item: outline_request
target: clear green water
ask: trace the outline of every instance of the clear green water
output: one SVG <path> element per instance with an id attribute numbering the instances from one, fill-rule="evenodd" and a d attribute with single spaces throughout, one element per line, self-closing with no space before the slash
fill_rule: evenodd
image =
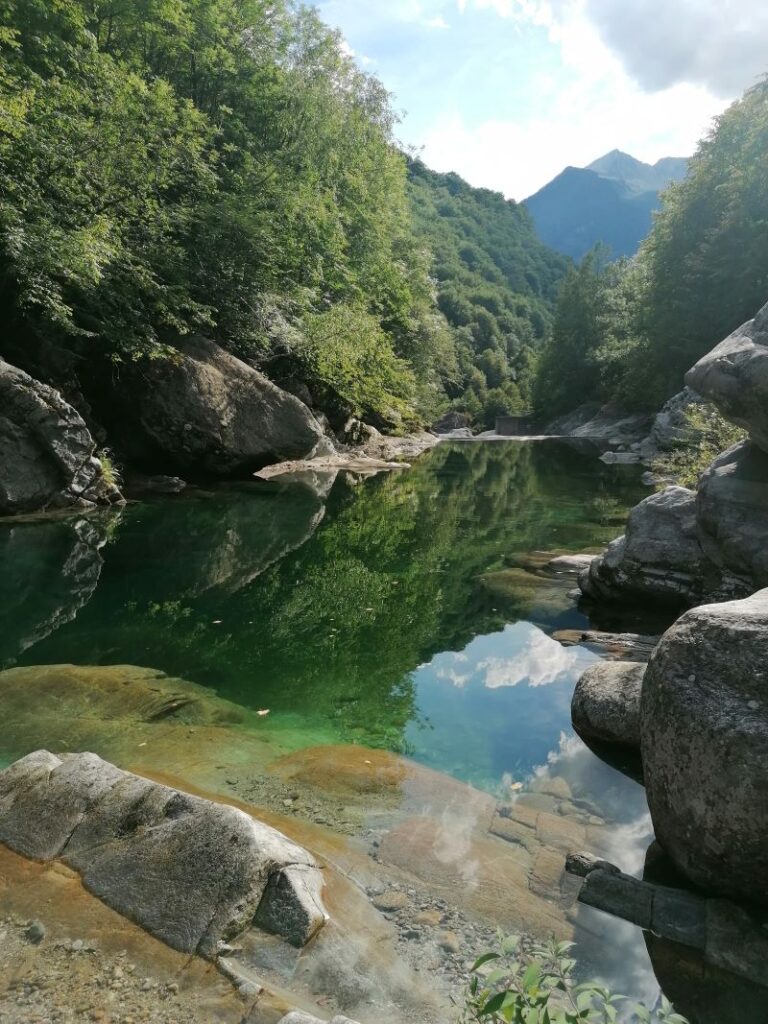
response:
<path id="1" fill-rule="evenodd" d="M 555 629 L 590 625 L 573 600 L 526 582 L 491 588 L 480 577 L 514 564 L 516 557 L 538 550 L 579 550 L 603 544 L 620 532 L 627 509 L 645 494 L 636 467 L 605 466 L 590 452 L 557 442 L 444 443 L 408 470 L 358 482 L 339 475 L 326 494 L 304 483 L 239 485 L 131 504 L 110 524 L 99 562 L 84 556 L 68 521 L 4 525 L 0 530 L 0 660 L 5 664 L 142 664 L 210 686 L 222 695 L 248 707 L 269 709 L 268 729 L 282 732 L 288 748 L 350 741 L 392 749 L 494 792 L 543 772 L 562 775 L 612 820 L 623 865 L 638 866 L 649 833 L 642 789 L 596 759 L 571 733 L 569 705 L 575 679 L 596 656 L 582 648 L 565 649 L 548 635 Z M 628 929 L 617 947 L 617 970 L 626 988 L 643 989 L 648 971 L 644 954 Z M 591 624 L 601 628 L 649 625 L 611 619 L 610 612 Z"/>
<path id="2" fill-rule="evenodd" d="M 303 730 L 332 742 L 356 742 L 403 751 L 476 782 L 490 781 L 502 766 L 540 764 L 550 739 L 506 759 L 490 758 L 483 728 L 477 732 L 472 753 L 458 764 L 441 757 L 432 708 L 442 651 L 513 658 L 536 638 L 504 627 L 527 619 L 546 629 L 587 624 L 570 601 L 554 611 L 525 588 L 500 595 L 490 592 L 478 577 L 512 563 L 515 555 L 541 549 L 583 550 L 615 537 L 627 508 L 643 495 L 636 468 L 603 466 L 595 457 L 559 444 L 488 443 L 440 446 L 409 470 L 353 484 L 339 476 L 325 502 L 307 486 L 245 484 L 196 495 L 154 499 L 126 508 L 101 552 L 104 561 L 95 589 L 73 619 L 18 653 L 33 624 L 67 598 L 65 523 L 28 524 L 15 529 L 27 542 L 4 554 L 9 589 L 0 655 L 6 663 L 143 664 L 214 687 L 224 696 L 253 708 L 270 708 L 272 728 L 285 721 L 301 746 Z M 531 679 L 529 687 L 506 687 L 507 698 L 555 692 Z M 478 687 L 476 679 L 467 692 L 485 691 L 493 704 L 500 700 L 500 689 Z M 565 726 L 566 701 L 564 692 L 551 725 Z M 30 590 L 21 609 L 17 582 Z M 45 572 L 57 583 L 53 596 Z"/>

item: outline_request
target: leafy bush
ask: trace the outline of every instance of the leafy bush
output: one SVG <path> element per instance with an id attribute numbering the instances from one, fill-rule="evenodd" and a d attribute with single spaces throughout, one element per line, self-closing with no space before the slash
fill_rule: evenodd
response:
<path id="1" fill-rule="evenodd" d="M 574 977 L 575 960 L 569 956 L 573 944 L 565 942 L 526 946 L 517 936 L 500 937 L 499 948 L 481 955 L 472 966 L 461 1024 L 588 1024 L 615 1024 L 619 1021 L 635 1024 L 689 1024 L 663 997 L 659 1008 L 653 1011 L 620 995 L 612 994 L 605 986 L 593 981 L 578 983 Z"/>
<path id="2" fill-rule="evenodd" d="M 325 405 L 334 405 L 354 415 L 395 422 L 406 413 L 415 390 L 415 379 L 408 365 L 394 353 L 390 341 L 375 318 L 360 307 L 336 305 L 322 313 L 306 315 L 303 322 L 305 340 L 298 354 L 311 390 L 318 387 L 325 392 Z"/>
<path id="3" fill-rule="evenodd" d="M 659 487 L 665 486 L 665 479 L 671 478 L 682 486 L 695 488 L 702 474 L 718 455 L 746 437 L 746 432 L 723 418 L 714 406 L 706 404 L 689 407 L 685 413 L 688 435 L 677 448 L 658 457 L 651 467 L 660 479 Z"/>

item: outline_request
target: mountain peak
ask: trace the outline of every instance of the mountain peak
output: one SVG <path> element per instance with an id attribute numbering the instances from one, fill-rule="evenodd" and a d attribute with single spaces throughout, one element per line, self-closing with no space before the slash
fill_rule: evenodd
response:
<path id="1" fill-rule="evenodd" d="M 687 160 L 669 157 L 651 165 L 615 148 L 584 168 L 568 167 L 525 202 L 542 240 L 557 250 L 578 260 L 598 241 L 606 243 L 616 256 L 633 255 L 651 226 L 652 212 L 659 207 L 659 193 L 673 181 L 681 180 L 686 174 Z"/>

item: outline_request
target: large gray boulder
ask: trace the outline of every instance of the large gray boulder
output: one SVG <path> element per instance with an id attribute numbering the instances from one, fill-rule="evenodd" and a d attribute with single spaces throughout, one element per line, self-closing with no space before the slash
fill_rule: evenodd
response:
<path id="1" fill-rule="evenodd" d="M 612 542 L 603 555 L 594 560 L 587 571 L 579 577 L 579 586 L 586 595 L 598 600 L 621 598 L 631 600 L 650 599 L 681 603 L 692 603 L 705 595 L 722 591 L 724 586 L 721 574 L 705 553 L 699 540 L 696 519 L 696 494 L 688 489 L 672 486 L 643 500 L 630 511 L 625 535 Z"/>
<path id="2" fill-rule="evenodd" d="M 616 744 L 640 749 L 640 697 L 645 668 L 644 664 L 636 663 L 601 661 L 590 667 L 579 679 L 572 698 L 571 712 L 573 725 L 579 735 L 587 741 Z"/>
<path id="3" fill-rule="evenodd" d="M 219 944 L 243 932 L 255 922 L 298 946 L 304 945 L 327 920 L 321 899 L 322 877 L 314 858 L 286 837 L 237 809 L 189 795 L 123 771 L 91 753 L 56 756 L 42 749 L 16 762 L 0 774 L 0 841 L 21 855 L 42 861 L 59 859 L 80 873 L 84 886 L 103 901 L 179 951 L 215 956 Z"/>
<path id="4" fill-rule="evenodd" d="M 657 838 L 676 866 L 694 883 L 711 892 L 768 906 L 768 843 L 765 836 L 768 819 L 768 590 L 762 590 L 744 600 L 698 607 L 685 613 L 663 637 L 648 665 L 641 696 L 641 748 L 647 796 Z"/>
<path id="5" fill-rule="evenodd" d="M 754 319 L 745 323 L 700 360 L 686 375 L 686 383 L 698 393 L 713 403 L 729 421 L 746 429 L 756 444 L 768 453 L 768 304 L 762 308 Z"/>
<path id="6" fill-rule="evenodd" d="M 0 359 L 0 515 L 5 515 L 60 508 L 72 505 L 84 507 L 120 500 L 119 491 L 105 480 L 102 464 L 95 455 L 96 444 L 81 416 L 56 390 L 33 378 L 23 371 Z"/>
<path id="7" fill-rule="evenodd" d="M 121 408 L 123 446 L 135 461 L 186 472 L 223 476 L 241 475 L 275 462 L 309 456 L 324 437 L 322 429 L 306 405 L 212 341 L 195 336 L 181 343 L 176 357 L 152 362 L 136 370 L 126 389 L 126 400 Z"/>
<path id="8" fill-rule="evenodd" d="M 711 560 L 727 571 L 745 580 L 750 591 L 768 586 L 768 455 L 753 443 L 742 442 L 720 455 L 703 475 L 700 481 L 696 503 L 698 533 L 704 551 Z"/>

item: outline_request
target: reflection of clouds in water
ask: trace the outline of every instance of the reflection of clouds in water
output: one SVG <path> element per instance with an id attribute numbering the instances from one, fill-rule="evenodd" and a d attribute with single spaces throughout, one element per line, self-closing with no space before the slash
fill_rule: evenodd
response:
<path id="1" fill-rule="evenodd" d="M 433 849 L 436 857 L 441 863 L 458 865 L 461 876 L 468 889 L 476 889 L 478 882 L 479 864 L 477 860 L 470 857 L 472 837 L 477 825 L 476 815 L 459 816 L 450 808 L 443 811 L 439 819 L 440 827 Z"/>
<path id="2" fill-rule="evenodd" d="M 437 678 L 446 680 L 461 688 L 470 682 L 476 682 L 490 689 L 526 684 L 534 687 L 560 682 L 571 681 L 597 659 L 593 653 L 581 647 L 566 648 L 531 623 L 520 621 L 505 627 L 501 633 L 476 638 L 460 654 L 445 653 L 437 656 L 431 664 Z"/>
<path id="3" fill-rule="evenodd" d="M 585 801 L 613 826 L 605 831 L 602 855 L 629 874 L 641 875 L 646 851 L 653 838 L 653 830 L 643 787 L 603 762 L 576 737 L 562 734 L 558 748 L 550 754 L 546 764 L 535 769 L 534 778 L 542 781 L 560 776 L 569 784 L 575 802 Z M 659 987 L 652 970 L 641 930 L 627 922 L 577 903 L 575 916 L 577 948 L 581 976 L 596 976 L 617 993 L 630 992 L 651 1007 L 658 997 Z"/>
<path id="4" fill-rule="evenodd" d="M 638 838 L 633 841 L 633 851 L 626 850 L 630 856 L 635 857 L 634 849 L 646 838 L 645 847 L 651 842 L 652 834 L 644 787 L 601 760 L 577 736 L 561 733 L 558 748 L 550 753 L 545 764 L 534 769 L 534 777 L 540 779 L 559 776 L 564 778 L 575 797 L 585 800 L 594 805 L 599 815 L 617 826 L 627 826 L 626 836 L 638 831 Z M 646 823 L 646 832 L 641 834 L 640 824 Z M 617 827 L 612 830 L 618 833 L 621 829 Z M 626 855 L 622 853 L 622 864 Z"/>

